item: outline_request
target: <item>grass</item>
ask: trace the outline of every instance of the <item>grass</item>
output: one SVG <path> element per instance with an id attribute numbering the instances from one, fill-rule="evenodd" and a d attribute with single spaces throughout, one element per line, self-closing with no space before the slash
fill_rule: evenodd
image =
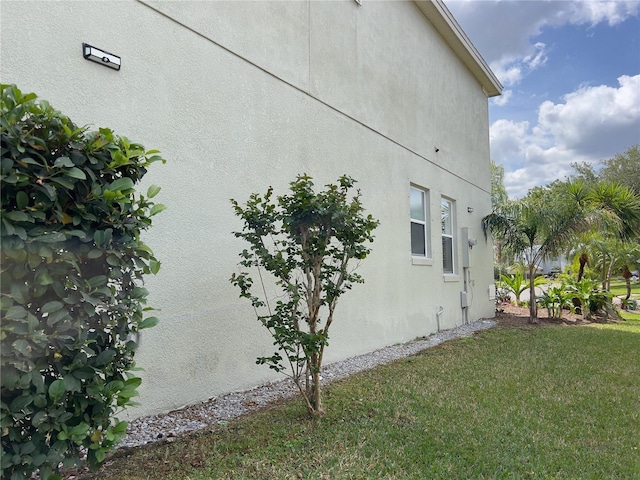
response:
<path id="1" fill-rule="evenodd" d="M 612 280 L 611 285 L 610 292 L 615 296 L 626 296 L 627 291 L 626 290 L 626 284 L 624 280 Z M 640 297 L 640 282 L 634 281 L 636 282 L 631 282 L 631 292 L 632 296 Z"/>
<path id="2" fill-rule="evenodd" d="M 114 459 L 110 467 L 97 473 L 94 478 L 107 479 L 342 479 L 495 479 L 613 479 L 640 478 L 640 315 L 628 314 L 629 320 L 614 324 L 575 327 L 515 328 L 495 328 L 472 337 L 450 341 L 418 355 L 336 382 L 325 390 L 327 415 L 318 421 L 309 420 L 300 401 L 288 401 L 217 428 L 179 439 L 172 443 L 140 448 Z"/>

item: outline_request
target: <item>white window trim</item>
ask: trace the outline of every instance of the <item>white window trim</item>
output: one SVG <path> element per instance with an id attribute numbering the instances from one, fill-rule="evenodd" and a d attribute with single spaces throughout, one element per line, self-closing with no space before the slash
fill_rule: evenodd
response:
<path id="1" fill-rule="evenodd" d="M 417 265 L 430 266 L 434 264 L 432 253 L 430 233 L 430 211 L 429 190 L 412 184 L 410 186 L 410 197 L 412 189 L 422 193 L 423 212 L 425 220 L 416 219 L 412 217 L 410 208 L 410 226 L 414 223 L 423 226 L 424 230 L 425 246 L 425 255 L 415 255 L 411 248 L 411 259 L 413 265 Z"/>
<path id="2" fill-rule="evenodd" d="M 459 277 L 457 271 L 457 263 L 456 255 L 457 249 L 456 243 L 457 239 L 455 234 L 456 230 L 455 205 L 455 201 L 445 196 L 441 196 L 440 208 L 442 213 L 442 202 L 449 202 L 450 220 L 451 233 L 447 234 L 443 232 L 441 234 L 441 238 L 451 238 L 451 255 L 452 271 L 444 271 L 444 251 L 442 252 L 443 262 L 443 274 L 445 277 L 445 281 L 458 281 Z"/>

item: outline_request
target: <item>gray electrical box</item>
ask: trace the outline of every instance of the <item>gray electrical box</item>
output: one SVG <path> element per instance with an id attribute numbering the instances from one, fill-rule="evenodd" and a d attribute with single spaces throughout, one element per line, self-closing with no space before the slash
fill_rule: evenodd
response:
<path id="1" fill-rule="evenodd" d="M 461 235 L 462 265 L 463 268 L 469 268 L 471 261 L 470 257 L 471 253 L 470 234 L 470 229 L 467 227 L 462 227 L 461 230 Z"/>
<path id="2" fill-rule="evenodd" d="M 461 290 L 460 295 L 461 308 L 466 308 L 469 306 L 468 301 L 468 293 Z"/>

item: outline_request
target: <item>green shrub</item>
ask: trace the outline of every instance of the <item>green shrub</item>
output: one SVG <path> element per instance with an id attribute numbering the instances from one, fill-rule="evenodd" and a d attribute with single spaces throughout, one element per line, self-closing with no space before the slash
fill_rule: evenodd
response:
<path id="1" fill-rule="evenodd" d="M 334 319 L 334 311 L 340 297 L 356 283 L 364 282 L 361 276 L 354 272 L 357 262 L 364 259 L 371 252 L 366 244 L 373 241 L 372 232 L 380 223 L 370 215 L 365 215 L 358 189 L 350 196 L 356 180 L 346 176 L 339 177 L 337 184 L 326 185 L 327 190 L 315 193 L 311 177 L 304 175 L 289 184 L 292 193 L 272 199 L 273 191 L 270 187 L 265 195 L 252 194 L 244 207 L 232 199 L 235 212 L 244 222 L 242 231 L 234 235 L 249 242 L 250 249 L 242 251 L 240 267 L 256 270 L 262 282 L 262 271 L 269 272 L 274 278 L 281 293 L 275 298 L 266 298 L 266 290 L 263 285 L 258 286 L 258 295 L 254 294 L 253 279 L 246 270 L 232 276 L 231 282 L 240 288 L 241 297 L 249 299 L 256 311 L 259 320 L 272 334 L 277 351 L 270 357 L 259 357 L 256 363 L 265 364 L 276 371 L 284 372 L 288 363 L 291 376 L 304 398 L 309 414 L 313 416 L 323 416 L 320 379 L 324 350 L 328 344 L 330 327 Z"/>
<path id="2" fill-rule="evenodd" d="M 529 289 L 529 280 L 524 278 L 524 274 L 522 269 L 518 269 L 514 275 L 503 274 L 501 283 L 504 289 L 511 293 L 513 293 L 515 297 L 515 306 L 521 306 L 528 305 L 530 302 L 521 302 L 520 297 L 523 292 Z M 545 283 L 545 278 L 540 276 L 534 277 L 534 286 L 538 286 Z"/>
<path id="3" fill-rule="evenodd" d="M 142 274 L 158 272 L 160 264 L 138 236 L 151 225 L 151 217 L 165 208 L 149 200 L 159 192 L 159 187 L 150 187 L 145 198 L 133 189 L 154 161 L 165 161 L 156 153 L 104 129 L 91 134 L 32 94 L 23 95 L 16 86 L 2 85 L 1 150 L 1 315 L 1 372 L 2 477 L 8 479 L 27 478 L 37 469 L 42 479 L 56 478 L 59 467 L 79 464 L 84 449 L 89 466 L 96 468 L 125 432 L 126 423 L 113 418 L 119 409 L 131 404 L 141 380 L 129 373 L 134 367 L 135 338 L 140 329 L 156 325 L 156 317 L 144 318 L 147 292 L 142 286 Z"/>
<path id="4" fill-rule="evenodd" d="M 612 302 L 613 295 L 610 293 L 599 288 L 599 281 L 585 277 L 578 281 L 573 279 L 569 279 L 567 289 L 578 303 L 578 308 L 584 319 L 590 319 L 594 313 L 601 313 L 608 317 L 618 318 L 619 316 Z"/>
<path id="5" fill-rule="evenodd" d="M 571 292 L 568 291 L 566 285 L 563 284 L 555 286 L 553 285 L 548 288 L 538 300 L 539 304 L 547 309 L 548 315 L 551 318 L 562 319 L 563 311 L 566 308 L 573 309 L 572 298 Z"/>

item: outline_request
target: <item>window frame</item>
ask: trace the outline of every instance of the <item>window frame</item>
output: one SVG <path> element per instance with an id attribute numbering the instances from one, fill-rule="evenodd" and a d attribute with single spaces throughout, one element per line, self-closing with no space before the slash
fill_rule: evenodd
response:
<path id="1" fill-rule="evenodd" d="M 410 249 L 412 258 L 414 263 L 429 262 L 432 257 L 430 231 L 430 211 L 429 190 L 413 184 L 410 185 L 409 200 L 410 234 Z M 414 249 L 413 228 L 414 224 L 422 227 L 424 235 L 424 243 L 422 246 L 424 249 L 424 253 L 414 253 Z M 412 199 L 413 192 L 418 192 L 421 197 L 423 219 L 415 218 L 413 214 Z"/>
<path id="2" fill-rule="evenodd" d="M 441 195 L 440 207 L 441 211 L 441 227 L 443 272 L 445 276 L 452 276 L 457 274 L 456 247 L 456 235 L 455 200 Z M 451 270 L 446 270 L 446 243 L 450 243 L 450 250 L 449 254 L 451 266 Z M 449 232 L 445 232 L 446 226 L 444 212 L 445 205 L 448 206 L 449 215 L 448 216 Z M 445 242 L 446 238 L 450 242 Z"/>

